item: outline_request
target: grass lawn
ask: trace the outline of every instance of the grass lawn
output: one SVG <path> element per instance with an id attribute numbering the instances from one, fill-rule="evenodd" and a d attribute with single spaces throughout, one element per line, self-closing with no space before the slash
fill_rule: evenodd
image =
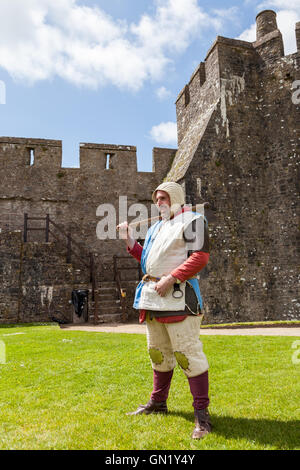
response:
<path id="1" fill-rule="evenodd" d="M 56 325 L 39 326 L 17 326 L 13 328 L 0 327 L 0 344 L 4 341 L 6 352 L 6 363 L 0 365 L 0 449 L 130 449 L 168 450 L 233 449 L 300 449 L 300 364 L 292 363 L 292 344 L 298 338 L 286 337 L 240 336 L 203 336 L 202 340 L 210 365 L 210 411 L 214 428 L 212 433 L 200 441 L 192 441 L 190 436 L 194 426 L 192 402 L 187 379 L 177 366 L 174 374 L 168 404 L 170 411 L 169 415 L 126 416 L 126 412 L 134 410 L 138 404 L 148 401 L 152 386 L 152 373 L 146 349 L 146 339 L 144 335 L 85 332 L 60 330 Z"/>

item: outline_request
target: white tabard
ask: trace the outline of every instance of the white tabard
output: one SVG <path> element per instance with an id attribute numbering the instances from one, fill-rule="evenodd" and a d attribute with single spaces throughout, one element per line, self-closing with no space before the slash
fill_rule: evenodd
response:
<path id="1" fill-rule="evenodd" d="M 187 244 L 184 238 L 184 232 L 191 222 L 203 216 L 200 214 L 188 211 L 181 213 L 172 219 L 161 223 L 160 228 L 156 234 L 151 248 L 146 261 L 146 273 L 151 276 L 160 278 L 169 274 L 187 259 Z M 144 282 L 139 303 L 139 309 L 143 309 L 157 311 L 185 311 L 185 282 L 180 284 L 180 288 L 183 292 L 183 296 L 179 299 L 172 296 L 173 290 L 172 286 L 165 296 L 161 297 L 154 289 L 156 282 L 152 281 Z"/>

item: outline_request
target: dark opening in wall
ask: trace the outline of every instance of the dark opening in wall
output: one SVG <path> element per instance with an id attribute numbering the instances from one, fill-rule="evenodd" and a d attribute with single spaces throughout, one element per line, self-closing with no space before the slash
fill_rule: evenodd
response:
<path id="1" fill-rule="evenodd" d="M 33 166 L 35 162 L 35 153 L 34 149 L 29 148 L 28 151 L 28 163 L 26 163 L 30 166 Z"/>
<path id="2" fill-rule="evenodd" d="M 185 102 L 185 106 L 187 106 L 190 102 L 190 94 L 189 87 L 190 86 L 186 85 L 184 91 Z"/>
<path id="3" fill-rule="evenodd" d="M 200 86 L 201 86 L 205 83 L 206 79 L 206 73 L 205 64 L 206 63 L 202 62 L 200 64 L 199 70 Z"/>
<path id="4" fill-rule="evenodd" d="M 106 154 L 106 170 L 108 170 L 113 169 L 112 160 L 112 158 L 113 154 Z"/>

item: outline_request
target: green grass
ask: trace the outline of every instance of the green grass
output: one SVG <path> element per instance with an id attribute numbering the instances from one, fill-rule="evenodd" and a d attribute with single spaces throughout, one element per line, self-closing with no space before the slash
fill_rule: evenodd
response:
<path id="1" fill-rule="evenodd" d="M 0 328 L 0 340 L 6 345 L 6 364 L 0 364 L 0 449 L 148 449 L 155 450 L 242 449 L 300 449 L 300 364 L 292 363 L 292 344 L 298 338 L 286 337 L 238 336 L 203 336 L 202 341 L 210 363 L 210 412 L 212 416 L 213 432 L 201 441 L 192 441 L 190 437 L 193 427 L 192 399 L 186 378 L 180 369 L 176 368 L 173 379 L 168 404 L 170 412 L 168 416 L 126 416 L 126 412 L 147 401 L 152 388 L 152 373 L 146 350 L 146 339 L 144 335 L 132 334 L 97 333 L 61 330 L 56 325 Z"/>

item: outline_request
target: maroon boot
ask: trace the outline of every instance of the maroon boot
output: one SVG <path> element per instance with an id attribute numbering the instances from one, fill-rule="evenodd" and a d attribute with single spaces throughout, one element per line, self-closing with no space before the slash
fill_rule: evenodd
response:
<path id="1" fill-rule="evenodd" d="M 212 427 L 210 419 L 210 417 L 207 407 L 206 409 L 198 410 L 194 410 L 195 420 L 195 427 L 192 436 L 193 439 L 202 439 L 203 437 L 211 432 Z"/>
<path id="2" fill-rule="evenodd" d="M 159 402 L 153 401 L 155 400 L 150 399 L 148 403 L 145 405 L 139 405 L 139 406 L 136 411 L 125 413 L 128 415 L 133 415 L 146 414 L 146 415 L 154 413 L 161 413 L 165 414 L 168 413 L 167 405 L 166 401 Z"/>

